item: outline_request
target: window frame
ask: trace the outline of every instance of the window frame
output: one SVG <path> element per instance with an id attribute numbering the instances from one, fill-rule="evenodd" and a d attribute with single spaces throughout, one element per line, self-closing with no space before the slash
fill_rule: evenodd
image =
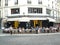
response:
<path id="1" fill-rule="evenodd" d="M 27 0 L 27 4 L 31 4 L 32 3 L 31 0 Z"/>
<path id="2" fill-rule="evenodd" d="M 51 14 L 51 10 L 50 9 L 46 9 L 46 14 L 50 14 L 49 15 Z"/>
<path id="3" fill-rule="evenodd" d="M 8 6 L 8 0 L 5 0 L 5 6 Z"/>
<path id="4" fill-rule="evenodd" d="M 20 8 L 11 8 L 11 14 L 20 14 Z M 18 10 L 18 12 L 15 11 Z M 14 11 L 14 12 L 13 13 L 13 11 Z"/>
<path id="5" fill-rule="evenodd" d="M 0 1 L 0 7 L 1 5 L 1 0 Z"/>
<path id="6" fill-rule="evenodd" d="M 18 3 L 18 0 L 15 0 L 15 5 L 19 4 Z"/>
<path id="7" fill-rule="evenodd" d="M 42 0 L 38 0 L 38 4 L 42 4 Z"/>
<path id="8" fill-rule="evenodd" d="M 44 9 L 40 8 L 30 7 L 28 7 L 28 13 L 43 13 L 42 10 Z M 29 12 L 29 10 L 30 10 L 30 11 Z"/>

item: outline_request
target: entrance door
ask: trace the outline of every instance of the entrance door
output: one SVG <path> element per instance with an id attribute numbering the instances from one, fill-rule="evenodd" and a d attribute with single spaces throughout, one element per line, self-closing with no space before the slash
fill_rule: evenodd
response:
<path id="1" fill-rule="evenodd" d="M 48 27 L 49 21 L 50 20 L 43 20 L 42 23 L 43 28 L 44 27 Z"/>
<path id="2" fill-rule="evenodd" d="M 42 27 L 42 21 L 40 20 L 31 20 L 30 23 L 32 27 L 34 27 L 38 26 Z"/>
<path id="3" fill-rule="evenodd" d="M 19 25 L 19 22 L 18 21 L 14 21 L 14 28 L 16 28 L 17 29 Z"/>

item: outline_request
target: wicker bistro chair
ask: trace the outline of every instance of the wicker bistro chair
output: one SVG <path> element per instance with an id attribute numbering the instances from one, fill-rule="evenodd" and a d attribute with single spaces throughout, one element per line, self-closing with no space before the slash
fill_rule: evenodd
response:
<path id="1" fill-rule="evenodd" d="M 45 28 L 45 32 L 47 33 L 51 32 L 49 30 L 49 28 Z"/>
<path id="2" fill-rule="evenodd" d="M 20 30 L 21 33 L 24 33 L 25 31 L 24 27 L 23 29 L 22 27 Z"/>
<path id="3" fill-rule="evenodd" d="M 56 32 L 57 28 L 54 28 L 53 26 L 52 31 L 52 32 Z"/>
<path id="4" fill-rule="evenodd" d="M 45 27 L 42 27 L 40 32 L 43 33 L 45 32 Z"/>
<path id="5" fill-rule="evenodd" d="M 41 33 L 41 28 L 42 30 L 41 26 L 38 30 L 38 33 Z"/>

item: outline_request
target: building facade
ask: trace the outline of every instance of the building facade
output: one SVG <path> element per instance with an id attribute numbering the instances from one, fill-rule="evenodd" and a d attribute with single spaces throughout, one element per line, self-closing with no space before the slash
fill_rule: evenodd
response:
<path id="1" fill-rule="evenodd" d="M 60 28 L 60 0 L 57 0 L 57 8 L 58 16 L 57 16 L 55 25 L 59 26 Z"/>
<path id="2" fill-rule="evenodd" d="M 0 10 L 0 14 L 2 18 L 2 22 L 1 26 L 3 27 L 3 26 L 7 28 L 11 26 L 12 24 L 13 28 L 23 27 L 26 28 L 30 28 L 32 25 L 32 27 L 36 27 L 37 25 L 41 27 L 44 27 L 49 26 L 47 27 L 53 26 L 54 22 L 55 23 L 58 16 L 57 4 L 56 6 L 57 2 L 57 0 L 0 0 L 1 4 L 0 5 L 1 5 Z"/>
<path id="3" fill-rule="evenodd" d="M 0 0 L 0 30 L 2 26 L 1 27 L 2 23 L 2 8 L 3 10 L 2 5 L 2 1 Z"/>

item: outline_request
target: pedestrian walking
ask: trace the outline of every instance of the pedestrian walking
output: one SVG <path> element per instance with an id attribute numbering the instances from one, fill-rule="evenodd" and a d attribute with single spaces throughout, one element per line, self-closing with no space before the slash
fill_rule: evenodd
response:
<path id="1" fill-rule="evenodd" d="M 39 27 L 38 32 L 39 34 L 41 31 L 42 27 Z"/>
<path id="2" fill-rule="evenodd" d="M 12 30 L 13 30 L 12 26 L 10 26 L 10 33 L 12 36 Z"/>
<path id="3" fill-rule="evenodd" d="M 21 33 L 22 30 L 21 27 L 19 27 L 18 32 L 19 33 Z"/>
<path id="4" fill-rule="evenodd" d="M 42 27 L 41 32 L 44 33 L 45 31 L 45 27 Z"/>
<path id="5" fill-rule="evenodd" d="M 36 30 L 36 34 L 38 34 L 38 31 L 39 27 L 37 26 L 35 30 Z"/>
<path id="6" fill-rule="evenodd" d="M 3 34 L 5 29 L 3 26 L 2 28 Z"/>
<path id="7" fill-rule="evenodd" d="M 30 32 L 32 32 L 33 28 L 32 26 Z"/>

